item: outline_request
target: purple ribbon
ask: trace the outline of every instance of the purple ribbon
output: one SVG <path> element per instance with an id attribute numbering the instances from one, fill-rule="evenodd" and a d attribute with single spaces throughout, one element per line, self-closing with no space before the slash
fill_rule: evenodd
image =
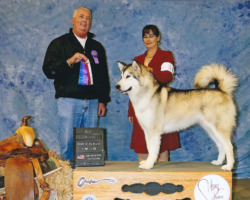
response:
<path id="1" fill-rule="evenodd" d="M 99 64 L 98 55 L 97 51 L 96 50 L 92 50 L 91 53 L 92 56 L 94 60 L 95 64 Z"/>

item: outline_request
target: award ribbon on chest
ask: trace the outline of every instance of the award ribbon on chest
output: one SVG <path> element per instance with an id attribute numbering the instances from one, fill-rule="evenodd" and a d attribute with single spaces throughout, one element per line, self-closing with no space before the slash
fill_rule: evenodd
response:
<path id="1" fill-rule="evenodd" d="M 88 62 L 84 62 L 83 58 L 81 61 L 80 68 L 78 83 L 80 85 L 91 85 L 93 84 L 91 78 L 90 73 L 90 69 L 88 65 Z"/>
<path id="2" fill-rule="evenodd" d="M 95 64 L 99 64 L 98 54 L 96 50 L 92 50 L 91 53 L 92 56 L 94 60 Z"/>

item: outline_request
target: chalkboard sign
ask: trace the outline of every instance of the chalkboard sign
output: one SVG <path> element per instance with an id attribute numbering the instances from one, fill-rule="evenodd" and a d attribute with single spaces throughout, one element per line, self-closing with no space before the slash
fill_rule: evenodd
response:
<path id="1" fill-rule="evenodd" d="M 74 163 L 75 167 L 94 166 L 103 166 L 104 164 L 104 158 L 105 154 L 104 147 L 104 129 L 100 128 L 74 128 Z"/>

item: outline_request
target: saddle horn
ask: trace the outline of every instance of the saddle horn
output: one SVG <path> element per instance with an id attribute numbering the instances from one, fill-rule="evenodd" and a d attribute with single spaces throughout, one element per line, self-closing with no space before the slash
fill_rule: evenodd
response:
<path id="1" fill-rule="evenodd" d="M 35 135 L 34 131 L 32 127 L 28 126 L 27 120 L 31 118 L 31 116 L 26 116 L 22 118 L 22 122 L 20 127 L 17 129 L 15 133 L 21 135 L 26 146 L 28 147 L 32 147 L 35 139 Z"/>

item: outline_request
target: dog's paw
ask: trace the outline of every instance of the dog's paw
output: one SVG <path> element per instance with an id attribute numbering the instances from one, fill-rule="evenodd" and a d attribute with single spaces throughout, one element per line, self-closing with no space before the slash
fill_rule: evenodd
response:
<path id="1" fill-rule="evenodd" d="M 143 165 L 146 161 L 147 160 L 143 160 L 139 162 L 139 165 Z"/>
<path id="2" fill-rule="evenodd" d="M 231 171 L 233 167 L 234 166 L 232 166 L 228 164 L 227 165 L 223 165 L 221 168 L 222 170 L 227 171 Z"/>
<path id="3" fill-rule="evenodd" d="M 143 161 L 141 161 L 139 165 L 139 168 L 144 169 L 149 169 L 153 168 L 153 165 L 155 165 L 148 162 L 145 160 Z"/>
<path id="4" fill-rule="evenodd" d="M 213 160 L 211 163 L 214 165 L 222 165 L 222 162 L 217 160 Z"/>

